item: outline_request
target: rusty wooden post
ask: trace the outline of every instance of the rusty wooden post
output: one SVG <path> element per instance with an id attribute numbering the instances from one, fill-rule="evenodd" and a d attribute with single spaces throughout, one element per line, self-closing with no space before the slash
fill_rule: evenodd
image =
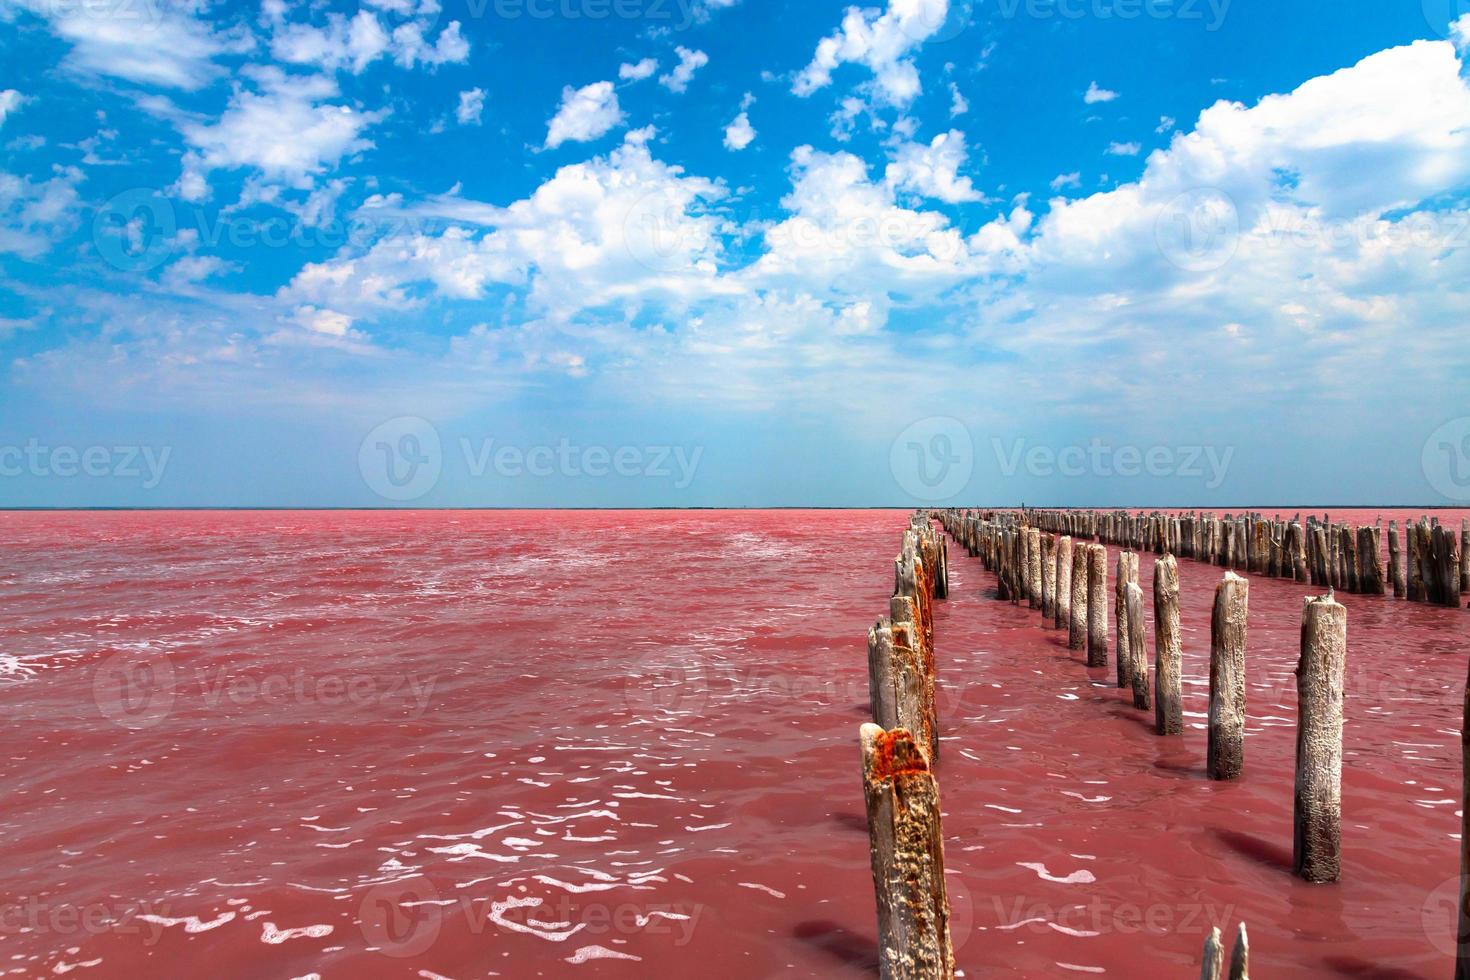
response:
<path id="1" fill-rule="evenodd" d="M 1108 663 L 1109 643 L 1109 607 L 1107 593 L 1107 550 L 1104 544 L 1089 545 L 1088 582 L 1088 666 L 1094 668 L 1106 667 Z"/>
<path id="2" fill-rule="evenodd" d="M 1228 571 L 1217 587 L 1212 619 L 1211 645 L 1210 692 L 1208 727 L 1207 772 L 1210 779 L 1221 781 L 1238 779 L 1243 770 L 1243 743 L 1246 711 L 1245 666 L 1248 620 L 1249 582 Z"/>
<path id="3" fill-rule="evenodd" d="M 1182 735 L 1183 727 L 1181 678 L 1182 660 L 1179 617 L 1179 585 L 1177 561 L 1171 554 L 1156 561 L 1154 581 L 1155 627 L 1155 698 L 1156 730 L 1159 735 Z"/>
<path id="4" fill-rule="evenodd" d="M 1073 547 L 1073 559 L 1071 589 L 1071 615 L 1069 627 L 1069 649 L 1082 650 L 1086 648 L 1088 622 L 1090 546 L 1082 541 L 1075 541 Z"/>
<path id="5" fill-rule="evenodd" d="M 1298 695 L 1298 727 L 1294 808 L 1294 872 L 1311 883 L 1330 883 L 1340 879 L 1340 825 L 1343 713 L 1343 683 L 1347 635 L 1347 610 L 1330 595 L 1306 599 L 1301 634 L 1301 657 L 1296 672 Z"/>
<path id="6" fill-rule="evenodd" d="M 1457 950 L 1455 980 L 1470 980 L 1470 681 L 1467 681 L 1463 702 L 1462 747 L 1461 869 L 1460 896 L 1457 925 Z"/>
<path id="7" fill-rule="evenodd" d="M 880 977 L 884 980 L 919 980 L 923 978 L 953 978 L 955 970 L 949 923 L 950 913 L 944 877 L 943 843 L 938 790 L 927 759 L 905 729 L 888 731 L 869 723 L 860 732 L 871 863 L 877 908 Z"/>
<path id="8" fill-rule="evenodd" d="M 1056 554 L 1056 598 L 1054 626 L 1060 630 L 1070 630 L 1073 550 L 1073 539 L 1069 536 L 1064 536 L 1059 539 Z"/>

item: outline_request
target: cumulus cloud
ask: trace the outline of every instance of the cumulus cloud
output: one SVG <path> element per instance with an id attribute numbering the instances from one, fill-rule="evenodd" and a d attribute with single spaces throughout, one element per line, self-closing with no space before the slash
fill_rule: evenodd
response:
<path id="1" fill-rule="evenodd" d="M 191 149 L 185 155 L 179 189 L 184 198 L 197 201 L 207 194 L 205 175 L 214 169 L 252 168 L 268 179 L 306 190 L 313 186 L 313 178 L 334 169 L 344 157 L 372 148 L 374 144 L 362 134 L 387 115 L 386 110 L 364 111 L 330 101 L 340 96 L 335 82 L 323 76 L 292 76 L 271 67 L 250 72 L 256 87 L 237 90 L 217 123 L 184 120 L 180 128 Z"/>
<path id="2" fill-rule="evenodd" d="M 28 100 L 17 91 L 12 89 L 0 90 L 0 126 L 4 125 L 6 118 Z"/>
<path id="3" fill-rule="evenodd" d="M 673 93 L 685 93 L 696 71 L 708 64 L 709 58 L 705 51 L 693 50 L 680 46 L 675 49 L 680 61 L 671 72 L 660 77 L 658 83 Z"/>
<path id="4" fill-rule="evenodd" d="M 1141 145 L 1136 142 L 1115 142 L 1111 143 L 1106 151 L 1108 155 L 1131 157 L 1136 156 L 1141 152 Z"/>
<path id="5" fill-rule="evenodd" d="M 860 64 L 872 72 L 872 93 L 884 104 L 900 107 L 908 106 L 923 89 L 911 55 L 943 26 L 949 11 L 949 0 L 891 0 L 885 11 L 848 7 L 838 31 L 820 41 L 811 62 L 797 76 L 792 90 L 803 98 L 831 84 L 833 71 L 843 64 Z"/>
<path id="6" fill-rule="evenodd" d="M 456 111 L 456 121 L 462 125 L 478 125 L 481 121 L 485 97 L 485 91 L 477 87 L 470 90 L 460 92 L 458 105 Z"/>
<path id="7" fill-rule="evenodd" d="M 624 122 L 625 118 L 612 82 L 602 81 L 577 89 L 567 86 L 563 91 L 561 104 L 556 115 L 549 121 L 545 147 L 556 148 L 566 142 L 585 142 L 599 138 Z"/>
<path id="8" fill-rule="evenodd" d="M 613 303 L 684 302 L 722 292 L 738 292 L 736 285 L 722 281 L 717 270 L 723 222 L 709 207 L 726 193 L 718 183 L 684 175 L 682 169 L 654 160 L 647 147 L 647 132 L 636 132 L 609 155 L 562 168 L 528 198 L 501 208 L 446 196 L 411 206 L 387 198 L 370 202 L 364 212 L 382 217 L 445 218 L 458 223 L 441 234 L 398 234 L 376 243 L 367 253 L 306 266 L 282 294 L 283 299 L 368 317 L 384 310 L 407 310 L 416 304 L 414 284 L 428 282 L 441 297 L 473 300 L 495 283 L 527 286 L 535 308 L 560 315 Z"/>
<path id="9" fill-rule="evenodd" d="M 655 74 L 658 68 L 658 61 L 651 57 L 643 59 L 636 63 L 624 63 L 619 66 L 619 79 L 626 81 L 640 81 L 648 78 Z"/>
<path id="10" fill-rule="evenodd" d="M 1096 81 L 1092 81 L 1084 96 L 1084 104 L 1090 104 L 1105 103 L 1114 101 L 1119 97 L 1118 93 L 1107 89 L 1101 88 Z"/>
<path id="11" fill-rule="evenodd" d="M 958 170 L 968 162 L 968 152 L 964 134 L 958 130 L 936 136 L 930 144 L 907 142 L 897 148 L 895 159 L 887 168 L 886 179 L 891 187 L 950 203 L 980 202 L 985 197 L 973 187 L 971 178 L 959 176 Z"/>
<path id="12" fill-rule="evenodd" d="M 753 142 L 757 134 L 750 122 L 748 111 L 756 101 L 751 93 L 746 93 L 742 101 L 740 114 L 725 128 L 724 144 L 726 148 L 735 151 L 744 150 Z"/>
<path id="13" fill-rule="evenodd" d="M 955 83 L 950 83 L 950 89 L 952 98 L 950 112 L 950 117 L 954 118 L 968 113 L 970 109 L 970 104 Z"/>
<path id="14" fill-rule="evenodd" d="M 741 112 L 725 129 L 724 144 L 726 148 L 735 151 L 744 150 L 753 142 L 757 134 L 750 122 L 748 112 Z"/>
<path id="15" fill-rule="evenodd" d="M 200 89 L 224 74 L 215 60 L 219 55 L 248 49 L 252 42 L 248 36 L 238 32 L 218 31 L 194 16 L 194 5 L 144 4 L 97 10 L 86 4 L 54 3 L 47 0 L 12 0 L 16 5 L 46 20 L 50 30 L 71 46 L 65 65 L 75 71 L 189 91 Z"/>
<path id="16" fill-rule="evenodd" d="M 82 180 L 82 173 L 74 168 L 65 168 L 48 180 L 38 181 L 0 171 L 0 254 L 10 253 L 29 259 L 35 259 L 46 253 L 54 243 L 75 228 L 78 219 L 79 197 L 76 187 Z"/>
<path id="17" fill-rule="evenodd" d="M 363 9 L 350 17 L 329 11 L 319 24 L 309 21 L 287 21 L 284 5 L 267 5 L 266 12 L 271 28 L 270 50 L 277 60 L 296 65 L 309 65 L 328 71 L 347 69 L 358 75 L 380 58 L 387 57 L 401 67 L 412 68 L 420 64 L 430 67 L 467 61 L 469 49 L 458 21 L 450 21 L 431 42 L 432 19 L 438 12 L 437 4 L 416 10 L 410 5 L 375 5 L 388 19 L 371 10 Z M 395 24 L 394 18 L 411 18 Z"/>

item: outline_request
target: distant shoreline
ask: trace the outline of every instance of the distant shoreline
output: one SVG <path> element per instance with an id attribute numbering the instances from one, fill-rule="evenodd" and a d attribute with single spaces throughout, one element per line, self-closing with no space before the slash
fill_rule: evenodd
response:
<path id="1" fill-rule="evenodd" d="M 939 505 L 859 505 L 836 506 L 814 505 L 764 505 L 685 507 L 576 507 L 538 506 L 494 507 L 458 506 L 399 508 L 377 507 L 271 506 L 169 506 L 147 507 L 121 506 L 0 506 L 0 513 L 185 512 L 273 512 L 356 513 L 539 512 L 592 513 L 790 511 L 884 511 L 907 512 L 925 509 L 935 510 L 948 509 Z M 1470 510 L 1468 502 L 1462 505 L 1409 503 L 1372 504 L 1353 503 L 1279 504 L 1169 505 L 1118 507 L 1038 505 L 1050 510 L 1077 511 L 1089 510 L 1138 512 L 1192 510 L 1211 512 L 1234 511 L 1265 511 L 1396 510 L 1447 511 Z M 972 504 L 956 505 L 960 509 L 1019 509 L 1020 504 Z"/>

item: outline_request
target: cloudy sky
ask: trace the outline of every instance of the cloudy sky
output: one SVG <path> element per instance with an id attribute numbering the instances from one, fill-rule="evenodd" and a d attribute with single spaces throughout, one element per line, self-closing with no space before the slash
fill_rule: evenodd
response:
<path id="1" fill-rule="evenodd" d="M 1453 0 L 984 0 L 893 0 L 859 8 L 825 0 L 383 0 L 214 4 L 198 0 L 0 0 L 0 505 L 725 506 L 1007 502 L 1130 505 L 1446 504 L 1470 499 L 1470 20 Z"/>

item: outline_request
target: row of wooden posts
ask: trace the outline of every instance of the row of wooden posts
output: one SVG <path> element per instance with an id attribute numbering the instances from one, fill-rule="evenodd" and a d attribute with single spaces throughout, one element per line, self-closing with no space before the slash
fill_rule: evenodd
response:
<path id="1" fill-rule="evenodd" d="M 1070 648 L 1086 651 L 1089 667 L 1107 667 L 1109 651 L 1107 546 L 1052 535 L 1028 523 L 1031 519 L 1088 529 L 1074 521 L 1083 514 L 1002 513 L 980 516 L 951 511 L 942 514 L 942 524 L 999 577 L 999 598 L 1039 608 L 1044 623 L 1068 631 Z M 1306 880 L 1323 884 L 1340 877 L 1340 791 L 1342 748 L 1342 708 L 1347 629 L 1347 610 L 1330 595 L 1307 599 L 1304 607 L 1301 654 L 1298 670 L 1299 727 L 1294 818 L 1294 872 Z M 1123 550 L 1117 561 L 1117 685 L 1132 691 L 1134 708 L 1148 710 L 1151 696 L 1158 736 L 1183 734 L 1180 591 L 1177 559 L 1168 550 L 1155 561 L 1153 579 L 1154 635 L 1153 682 L 1151 691 L 1138 554 Z M 1249 581 L 1228 570 L 1216 589 L 1211 632 L 1210 695 L 1208 714 L 1207 776 L 1220 782 L 1238 779 L 1244 771 L 1245 689 Z M 1100 521 L 1091 529 L 1101 537 L 1107 535 L 1108 522 Z"/>
<path id="2" fill-rule="evenodd" d="M 880 976 L 885 980 L 946 980 L 955 976 L 955 961 L 950 932 L 950 909 L 946 890 L 938 787 L 934 771 L 939 755 L 939 724 L 936 710 L 933 617 L 934 601 L 948 596 L 947 542 L 925 513 L 914 515 L 895 561 L 895 586 L 888 613 L 868 632 L 870 723 L 861 726 L 860 739 L 872 870 L 877 908 Z"/>
<path id="3" fill-rule="evenodd" d="M 895 562 L 895 586 L 888 613 L 870 631 L 868 640 L 871 722 L 860 729 L 865 803 L 870 837 L 870 854 L 877 909 L 880 977 L 910 980 L 949 979 L 955 975 L 955 960 L 949 926 L 950 912 L 944 874 L 943 842 L 936 770 L 940 744 L 935 692 L 936 676 L 932 605 L 949 594 L 947 541 L 934 530 L 929 514 L 922 512 L 912 519 Z M 1218 928 L 1206 943 L 1202 979 L 1221 980 L 1225 966 Z M 1242 922 L 1230 963 L 1229 977 L 1247 978 L 1247 933 Z M 1093 564 L 1078 563 L 1090 583 Z M 1107 608 L 1104 595 L 1093 608 Z M 1107 630 L 1103 625 L 1101 642 L 1105 649 Z M 1072 608 L 1086 608 L 1086 597 Z M 952 514 L 942 519 L 950 527 Z"/>
<path id="4" fill-rule="evenodd" d="M 1329 514 L 1267 518 L 1257 513 L 1216 515 L 1191 512 L 1179 514 L 1043 510 L 1027 510 L 1021 513 L 1027 525 L 1051 532 L 1163 555 L 1167 553 L 1253 574 L 1290 579 L 1351 594 L 1385 595 L 1391 589 L 1395 597 L 1458 608 L 1470 589 L 1470 519 L 1463 519 L 1458 533 L 1430 515 L 1406 524 L 1402 536 L 1396 521 L 1389 521 L 1387 567 L 1385 575 L 1382 522 L 1361 527 L 1332 521 Z"/>

